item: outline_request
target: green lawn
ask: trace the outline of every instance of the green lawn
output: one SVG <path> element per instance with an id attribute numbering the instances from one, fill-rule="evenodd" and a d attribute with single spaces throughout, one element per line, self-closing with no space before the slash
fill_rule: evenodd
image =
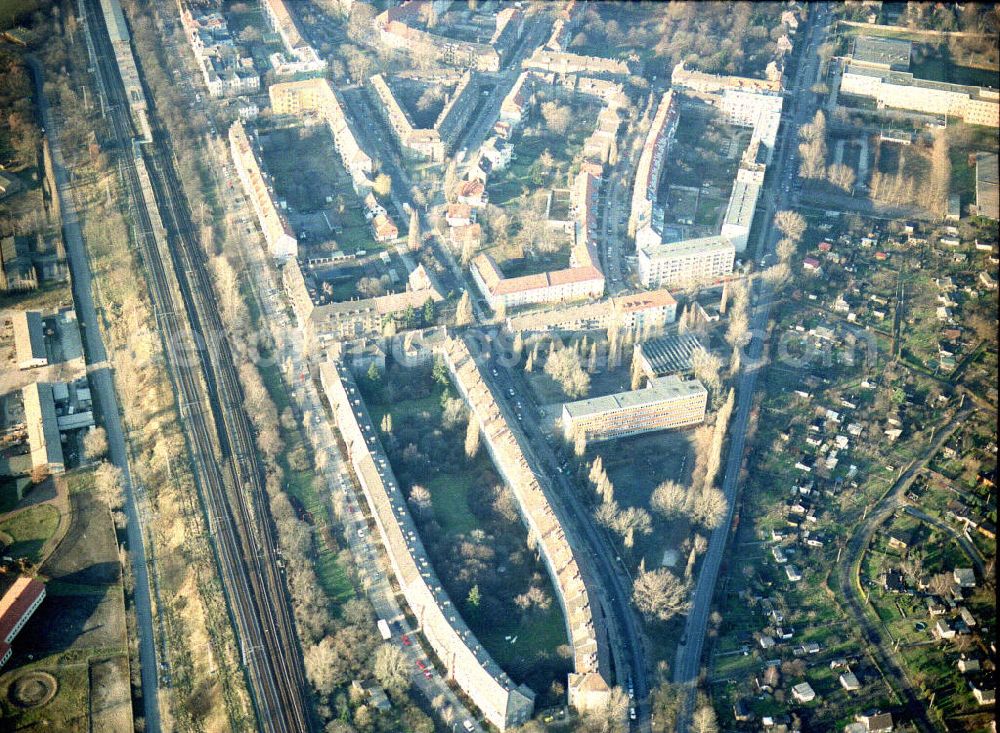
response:
<path id="1" fill-rule="evenodd" d="M 59 512 L 54 506 L 43 504 L 25 510 L 1 523 L 0 524 L 0 538 L 9 543 L 4 553 L 15 558 L 26 558 L 35 564 L 41 561 L 41 551 L 46 541 L 54 535 L 59 523 Z"/>
<path id="2" fill-rule="evenodd" d="M 468 533 L 477 527 L 478 523 L 469 511 L 467 498 L 472 488 L 472 476 L 467 472 L 449 472 L 440 474 L 427 481 L 426 486 L 431 493 L 435 517 L 446 534 L 455 535 Z"/>

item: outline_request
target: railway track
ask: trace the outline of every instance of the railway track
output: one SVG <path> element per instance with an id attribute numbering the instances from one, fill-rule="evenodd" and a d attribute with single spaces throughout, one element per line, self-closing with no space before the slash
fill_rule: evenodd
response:
<path id="1" fill-rule="evenodd" d="M 207 516 L 232 622 L 236 632 L 260 730 L 282 733 L 296 733 L 312 729 L 298 641 L 284 580 L 279 569 L 275 535 L 266 506 L 263 475 L 251 424 L 243 406 L 242 391 L 200 249 L 165 136 L 154 126 L 149 147 L 138 145 L 111 38 L 99 23 L 91 24 L 112 132 L 120 150 L 119 167 L 132 207 L 137 243 L 146 272 L 156 319 L 188 439 L 203 506 Z M 103 17 L 98 0 L 88 0 L 88 13 L 95 18 Z"/>

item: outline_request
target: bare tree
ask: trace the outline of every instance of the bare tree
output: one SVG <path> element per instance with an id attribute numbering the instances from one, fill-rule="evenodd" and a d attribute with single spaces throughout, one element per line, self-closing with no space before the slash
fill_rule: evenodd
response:
<path id="1" fill-rule="evenodd" d="M 571 121 L 571 114 L 569 108 L 566 106 L 554 101 L 550 101 L 542 104 L 541 109 L 542 116 L 549 131 L 556 135 L 561 136 L 565 134 Z"/>
<path id="2" fill-rule="evenodd" d="M 681 515 L 685 511 L 688 500 L 688 490 L 677 481 L 667 480 L 657 486 L 651 496 L 651 506 L 653 510 L 667 518 Z"/>
<path id="3" fill-rule="evenodd" d="M 414 252 L 420 249 L 422 240 L 419 216 L 415 207 L 411 209 L 408 236 L 408 244 L 409 250 Z"/>
<path id="4" fill-rule="evenodd" d="M 669 620 L 679 613 L 685 613 L 688 607 L 688 586 L 679 579 L 667 568 L 660 568 L 655 570 L 641 572 L 635 581 L 633 591 L 633 601 L 641 613 L 647 618 L 665 621 Z"/>
<path id="5" fill-rule="evenodd" d="M 581 365 L 579 357 L 574 349 L 564 348 L 551 354 L 546 360 L 544 369 L 547 374 L 559 383 L 565 393 L 572 398 L 579 398 L 587 394 L 590 388 L 590 377 Z"/>
<path id="6" fill-rule="evenodd" d="M 467 428 L 465 442 L 465 454 L 470 460 L 474 458 L 478 452 L 480 441 L 480 433 L 478 420 L 474 415 L 470 413 Z"/>
<path id="7" fill-rule="evenodd" d="M 856 175 L 853 169 L 848 165 L 841 163 L 833 163 L 827 169 L 827 180 L 833 185 L 848 193 L 852 193 L 856 178 Z"/>
<path id="8" fill-rule="evenodd" d="M 456 309 L 455 326 L 464 326 L 473 323 L 473 311 L 470 294 L 466 291 L 462 295 Z"/>
<path id="9" fill-rule="evenodd" d="M 94 487 L 100 500 L 104 503 L 113 511 L 119 510 L 124 504 L 124 489 L 122 468 L 103 460 L 96 470 L 94 476 Z"/>
<path id="10" fill-rule="evenodd" d="M 376 651 L 374 661 L 374 674 L 376 678 L 383 687 L 398 694 L 405 692 L 410 686 L 409 663 L 401 648 L 388 644 L 382 644 Z"/>
<path id="11" fill-rule="evenodd" d="M 703 348 L 694 349 L 692 356 L 692 368 L 694 376 L 707 387 L 713 390 L 717 390 L 721 388 L 721 381 L 720 374 L 722 366 L 722 361 L 720 357 Z"/>
<path id="12" fill-rule="evenodd" d="M 710 704 L 699 707 L 694 713 L 692 720 L 692 727 L 693 733 L 718 733 L 719 729 L 715 712 Z"/>
<path id="13" fill-rule="evenodd" d="M 338 653 L 334 646 L 334 641 L 332 637 L 326 636 L 319 643 L 309 646 L 304 652 L 304 665 L 306 676 L 318 693 L 325 695 L 331 694 L 336 685 L 336 674 Z"/>
<path id="14" fill-rule="evenodd" d="M 774 223 L 784 236 L 796 243 L 800 242 L 807 228 L 807 223 L 803 216 L 797 212 L 790 210 L 783 210 L 775 213 Z"/>
<path id="15" fill-rule="evenodd" d="M 776 254 L 781 262 L 788 262 L 794 255 L 797 249 L 797 245 L 796 240 L 786 237 L 778 241 L 776 248 Z"/>
<path id="16" fill-rule="evenodd" d="M 102 427 L 95 427 L 86 433 L 83 439 L 84 449 L 84 454 L 87 460 L 97 460 L 105 456 L 108 450 L 108 444 L 106 430 Z"/>
<path id="17" fill-rule="evenodd" d="M 432 507 L 432 496 L 429 490 L 425 487 L 421 485 L 414 485 L 410 491 L 409 501 L 412 507 L 416 510 L 418 514 L 425 515 L 431 511 Z"/>
<path id="18" fill-rule="evenodd" d="M 719 525 L 725 517 L 728 510 L 728 502 L 723 491 L 711 486 L 705 486 L 696 498 L 693 513 L 698 520 L 709 529 L 713 529 Z"/>

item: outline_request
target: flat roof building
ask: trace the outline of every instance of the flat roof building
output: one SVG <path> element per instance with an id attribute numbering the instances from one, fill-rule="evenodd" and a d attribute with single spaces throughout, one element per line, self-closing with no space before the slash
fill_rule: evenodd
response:
<path id="1" fill-rule="evenodd" d="M 994 220 L 1000 219 L 1000 188 L 998 188 L 998 153 L 981 152 L 976 155 L 976 205 L 979 215 Z"/>
<path id="2" fill-rule="evenodd" d="M 668 243 L 649 243 L 638 248 L 638 257 L 640 281 L 645 287 L 664 287 L 670 289 L 687 288 L 714 282 L 731 273 L 735 259 L 735 247 L 728 237 L 718 235 Z"/>
<path id="3" fill-rule="evenodd" d="M 1000 126 L 1000 92 L 994 89 L 918 79 L 911 73 L 882 68 L 875 68 L 852 62 L 848 62 L 842 74 L 840 91 L 844 94 L 876 99 L 878 108 L 893 108 L 928 114 L 958 118 L 969 124 L 996 127 Z"/>
<path id="4" fill-rule="evenodd" d="M 672 374 L 683 374 L 692 371 L 694 352 L 706 349 L 697 336 L 693 332 L 651 339 L 635 345 L 635 356 L 643 373 L 651 379 Z"/>
<path id="5" fill-rule="evenodd" d="M 581 433 L 587 443 L 694 425 L 704 421 L 708 394 L 704 386 L 696 380 L 683 380 L 677 375 L 652 379 L 646 388 L 563 404 L 562 417 L 564 434 L 567 440 L 573 441 Z"/>
<path id="6" fill-rule="evenodd" d="M 854 62 L 874 67 L 902 71 L 909 71 L 912 49 L 912 42 L 908 40 L 880 37 L 866 36 L 858 36 L 854 39 L 851 57 Z"/>
<path id="7" fill-rule="evenodd" d="M 22 370 L 48 365 L 48 359 L 46 354 L 42 315 L 39 311 L 16 311 L 12 317 L 17 367 Z"/>
<path id="8" fill-rule="evenodd" d="M 46 467 L 51 474 L 65 472 L 65 466 L 59 431 L 52 386 L 46 383 L 32 383 L 22 388 L 26 424 L 33 468 Z"/>

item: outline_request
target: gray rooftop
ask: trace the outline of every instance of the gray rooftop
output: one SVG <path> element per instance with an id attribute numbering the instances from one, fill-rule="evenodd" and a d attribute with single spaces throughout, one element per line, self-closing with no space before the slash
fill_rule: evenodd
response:
<path id="1" fill-rule="evenodd" d="M 978 153 L 976 157 L 976 204 L 981 216 L 996 220 L 1000 217 L 1000 188 L 998 188 L 998 153 Z"/>
<path id="2" fill-rule="evenodd" d="M 696 380 L 683 380 L 677 375 L 653 379 L 647 388 L 577 401 L 564 404 L 564 408 L 570 417 L 577 418 L 622 409 L 633 409 L 663 402 L 667 402 L 706 392 L 705 388 Z"/>
<path id="3" fill-rule="evenodd" d="M 45 347 L 42 314 L 38 311 L 16 311 L 12 317 L 17 362 L 19 366 L 37 359 L 42 360 L 47 359 Z"/>
<path id="4" fill-rule="evenodd" d="M 645 246 L 641 250 L 650 259 L 680 257 L 702 253 L 709 250 L 719 250 L 730 248 L 734 246 L 729 238 L 722 235 L 711 236 Z"/>
<path id="5" fill-rule="evenodd" d="M 856 62 L 898 70 L 907 71 L 909 68 L 912 49 L 912 42 L 907 40 L 879 37 L 859 36 L 855 39 L 852 57 Z"/>
<path id="6" fill-rule="evenodd" d="M 641 354 L 646 360 L 652 370 L 657 376 L 690 371 L 692 367 L 692 360 L 694 351 L 705 348 L 694 333 L 686 333 L 677 335 L 653 339 L 640 344 L 639 349 Z"/>

